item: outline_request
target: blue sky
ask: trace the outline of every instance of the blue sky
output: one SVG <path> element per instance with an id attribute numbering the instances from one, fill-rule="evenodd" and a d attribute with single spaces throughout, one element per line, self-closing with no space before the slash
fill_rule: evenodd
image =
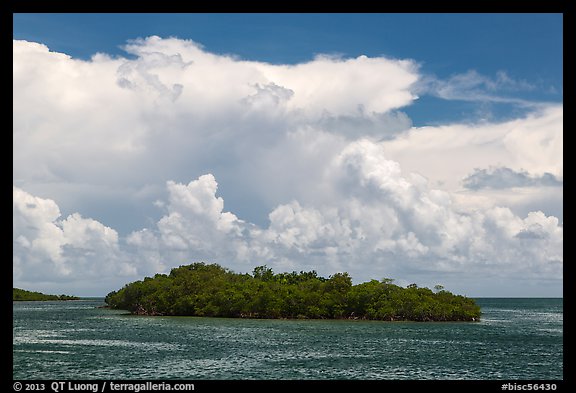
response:
<path id="1" fill-rule="evenodd" d="M 264 262 L 276 271 L 317 270 L 321 275 L 347 270 L 357 282 L 385 276 L 429 286 L 441 283 L 451 290 L 475 296 L 558 296 L 562 294 L 563 232 L 563 18 L 561 14 L 14 14 L 14 171 L 14 282 L 24 288 L 98 296 L 127 282 L 197 260 L 215 261 L 243 273 Z"/>

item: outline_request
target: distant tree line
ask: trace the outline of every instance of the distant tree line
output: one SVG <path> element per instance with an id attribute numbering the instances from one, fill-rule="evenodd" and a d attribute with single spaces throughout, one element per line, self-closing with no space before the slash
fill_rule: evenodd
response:
<path id="1" fill-rule="evenodd" d="M 13 301 L 37 301 L 60 300 L 78 300 L 79 298 L 74 296 L 64 295 L 65 294 L 59 295 L 51 295 L 45 294 L 38 292 L 29 291 L 17 288 L 13 288 Z"/>
<path id="2" fill-rule="evenodd" d="M 256 267 L 251 274 L 237 274 L 217 264 L 194 263 L 172 269 L 169 275 L 159 274 L 125 285 L 121 290 L 110 292 L 104 300 L 111 308 L 127 310 L 134 314 L 151 315 L 270 318 L 361 319 L 392 321 L 470 321 L 479 320 L 481 313 L 480 308 L 473 299 L 450 293 L 438 285 L 435 292 L 427 288 L 420 288 L 414 283 L 405 288 L 393 284 L 393 279 L 374 280 L 353 286 L 349 273 L 337 273 L 327 278 L 318 276 L 316 271 L 273 274 L 273 270 L 265 266 Z"/>

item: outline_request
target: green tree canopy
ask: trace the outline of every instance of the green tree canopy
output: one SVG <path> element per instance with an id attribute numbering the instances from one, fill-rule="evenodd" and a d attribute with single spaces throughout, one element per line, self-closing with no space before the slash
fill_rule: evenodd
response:
<path id="1" fill-rule="evenodd" d="M 405 288 L 392 284 L 393 279 L 373 280 L 353 286 L 349 273 L 336 273 L 327 278 L 318 276 L 317 271 L 282 273 L 275 274 L 272 269 L 265 265 L 254 268 L 252 275 L 235 273 L 216 264 L 195 263 L 172 269 L 169 275 L 159 274 L 128 284 L 121 289 L 109 293 L 104 300 L 111 308 L 124 309 L 136 314 L 153 315 L 179 315 L 258 318 L 339 318 L 399 321 L 405 320 L 422 321 L 471 321 L 480 319 L 480 309 L 472 299 L 441 290 L 436 293 L 427 288 L 420 288 L 414 283 Z"/>
<path id="2" fill-rule="evenodd" d="M 37 301 L 60 300 L 78 300 L 79 298 L 74 296 L 64 295 L 65 294 L 59 295 L 49 295 L 38 292 L 29 291 L 17 288 L 13 288 L 13 301 Z"/>

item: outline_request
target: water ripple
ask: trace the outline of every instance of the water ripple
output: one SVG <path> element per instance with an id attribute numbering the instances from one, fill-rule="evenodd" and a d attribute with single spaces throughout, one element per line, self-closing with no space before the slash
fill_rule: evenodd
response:
<path id="1" fill-rule="evenodd" d="M 561 379 L 563 366 L 563 315 L 561 299 L 480 299 L 484 317 L 480 323 L 392 323 L 372 321 L 322 321 L 252 320 L 186 317 L 141 317 L 128 315 L 124 312 L 95 308 L 101 301 L 81 301 L 74 304 L 14 303 L 13 336 L 13 378 L 26 379 L 355 379 Z"/>

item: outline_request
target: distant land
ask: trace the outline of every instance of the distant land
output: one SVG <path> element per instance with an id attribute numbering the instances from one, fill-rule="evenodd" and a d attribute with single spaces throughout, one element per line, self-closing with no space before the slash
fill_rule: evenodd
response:
<path id="1" fill-rule="evenodd" d="M 13 288 L 13 301 L 39 301 L 60 300 L 64 301 L 65 300 L 78 300 L 79 298 L 74 296 L 64 295 L 65 294 L 59 295 L 51 295 L 45 294 L 38 292 L 29 291 L 17 288 Z"/>
<path id="2" fill-rule="evenodd" d="M 435 291 L 412 284 L 404 288 L 394 284 L 392 279 L 386 278 L 353 285 L 349 273 L 336 273 L 327 278 L 318 276 L 316 271 L 284 273 L 276 274 L 266 266 L 255 267 L 252 274 L 237 274 L 217 264 L 206 264 L 201 262 L 172 269 L 169 275 L 159 274 L 125 285 L 121 290 L 110 292 L 104 300 L 110 308 L 126 310 L 139 315 L 196 316 L 246 318 L 323 319 L 361 319 L 391 321 L 480 321 L 481 309 L 473 299 L 453 294 L 437 284 Z"/>

